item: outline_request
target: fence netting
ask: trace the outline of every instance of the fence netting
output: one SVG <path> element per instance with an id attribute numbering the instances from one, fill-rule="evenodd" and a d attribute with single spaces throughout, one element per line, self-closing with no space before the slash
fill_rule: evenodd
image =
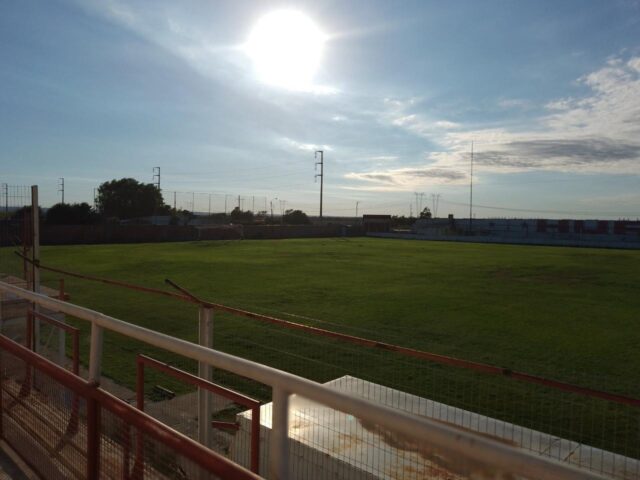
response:
<path id="1" fill-rule="evenodd" d="M 329 386 L 386 405 L 484 435 L 543 456 L 570 463 L 613 478 L 640 478 L 640 407 L 561 390 L 548 386 L 517 381 L 507 376 L 495 376 L 469 369 L 402 355 L 396 352 L 368 347 L 283 326 L 230 315 L 217 315 L 214 348 L 325 383 Z M 575 370 L 570 376 L 565 365 L 559 379 L 569 379 L 582 386 L 606 386 L 606 382 Z M 312 435 L 318 451 L 336 452 L 334 444 L 337 440 L 330 435 Z M 363 452 L 353 448 L 344 448 L 340 444 L 338 457 L 351 458 L 356 464 Z M 368 437 L 366 431 L 359 430 L 349 438 Z M 397 452 L 398 460 L 406 454 Z M 293 415 L 304 415 L 293 410 Z"/>
<path id="2" fill-rule="evenodd" d="M 126 479 L 191 479 L 248 478 L 246 471 L 223 460 L 211 451 L 203 449 L 127 404 L 89 385 L 78 377 L 51 364 L 42 364 L 47 360 L 3 336 L 0 339 L 0 432 L 4 440 L 43 478 L 52 479 L 83 478 Z"/>
<path id="3" fill-rule="evenodd" d="M 0 359 L 2 367 L 2 432 L 5 439 L 34 469 L 47 479 L 86 478 L 86 468 L 86 402 L 75 393 L 7 351 L 1 350 Z"/>

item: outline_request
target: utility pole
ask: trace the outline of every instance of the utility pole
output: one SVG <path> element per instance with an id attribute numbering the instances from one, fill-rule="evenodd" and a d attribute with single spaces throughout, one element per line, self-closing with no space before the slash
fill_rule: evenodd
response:
<path id="1" fill-rule="evenodd" d="M 241 198 L 239 194 L 238 196 L 238 208 L 240 212 L 241 210 Z"/>
<path id="2" fill-rule="evenodd" d="M 192 214 L 196 215 L 195 214 L 195 192 L 192 192 Z"/>
<path id="3" fill-rule="evenodd" d="M 319 217 L 322 221 L 323 213 L 323 180 L 324 176 L 323 169 L 323 150 L 319 150 L 315 152 L 314 156 L 317 160 L 317 155 L 320 154 L 320 161 L 315 163 L 316 171 L 319 164 L 320 166 L 320 173 L 316 174 L 314 178 L 320 177 L 321 186 L 320 187 L 320 204 Z"/>
<path id="4" fill-rule="evenodd" d="M 471 145 L 471 149 L 470 172 L 470 202 L 469 225 L 469 233 L 471 233 L 472 229 L 472 215 L 473 193 L 473 159 L 474 161 L 473 153 L 474 155 L 473 149 L 474 145 L 472 140 Z"/>
<path id="5" fill-rule="evenodd" d="M 61 192 L 61 203 L 64 204 L 65 202 L 64 196 L 65 194 L 65 189 L 64 178 L 62 177 L 60 178 L 59 179 L 59 187 L 58 192 Z"/>
<path id="6" fill-rule="evenodd" d="M 93 204 L 94 210 L 97 210 L 97 188 L 93 188 Z"/>
<path id="7" fill-rule="evenodd" d="M 177 192 L 175 190 L 173 193 L 173 207 L 175 213 L 176 210 L 176 196 Z"/>
<path id="8" fill-rule="evenodd" d="M 357 219 L 358 216 L 358 207 L 360 202 L 358 201 L 356 201 L 355 215 Z"/>
<path id="9" fill-rule="evenodd" d="M 161 190 L 161 181 L 160 183 L 161 175 L 161 170 L 159 166 L 157 167 L 153 167 L 153 179 L 154 183 L 158 190 Z"/>
<path id="10" fill-rule="evenodd" d="M 8 205 L 9 201 L 8 200 L 9 194 L 8 183 L 4 183 L 3 185 L 5 201 L 5 219 L 8 219 Z"/>
<path id="11" fill-rule="evenodd" d="M 409 218 L 412 218 L 413 216 L 413 211 L 412 209 L 413 205 L 414 204 L 410 203 L 410 213 Z"/>
<path id="12" fill-rule="evenodd" d="M 255 196 L 252 196 L 252 212 L 255 213 Z"/>

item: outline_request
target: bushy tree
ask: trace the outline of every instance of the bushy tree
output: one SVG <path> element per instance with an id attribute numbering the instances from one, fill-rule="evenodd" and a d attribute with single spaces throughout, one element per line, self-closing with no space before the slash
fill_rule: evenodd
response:
<path id="1" fill-rule="evenodd" d="M 16 210 L 8 216 L 12 220 L 23 221 L 27 218 L 31 219 L 31 210 L 32 212 L 31 206 L 25 206 Z M 38 207 L 39 215 L 41 221 L 44 217 L 43 211 L 41 207 Z"/>
<path id="2" fill-rule="evenodd" d="M 253 212 L 249 211 L 243 211 L 237 206 L 231 211 L 230 215 L 231 221 L 235 223 L 252 223 L 254 217 Z"/>
<path id="3" fill-rule="evenodd" d="M 67 204 L 60 203 L 56 204 L 47 210 L 46 215 L 46 223 L 52 225 L 79 225 L 96 223 L 101 218 L 92 208 L 89 204 L 84 202 L 82 203 Z"/>
<path id="4" fill-rule="evenodd" d="M 162 215 L 169 214 L 171 210 L 169 206 L 165 205 L 160 191 L 156 185 L 150 183 L 145 184 L 131 178 L 124 178 L 119 180 L 114 180 L 102 183 L 98 189 L 97 206 L 99 212 L 105 217 L 116 217 L 122 219 L 128 219 L 154 215 Z"/>
<path id="5" fill-rule="evenodd" d="M 424 219 L 428 219 L 432 218 L 432 214 L 429 208 L 427 207 L 425 207 L 420 213 L 420 217 L 418 218 Z"/>
<path id="6" fill-rule="evenodd" d="M 290 209 L 285 211 L 283 218 L 283 223 L 292 225 L 296 225 L 309 224 L 310 221 L 307 215 L 303 211 L 299 210 L 294 210 Z"/>

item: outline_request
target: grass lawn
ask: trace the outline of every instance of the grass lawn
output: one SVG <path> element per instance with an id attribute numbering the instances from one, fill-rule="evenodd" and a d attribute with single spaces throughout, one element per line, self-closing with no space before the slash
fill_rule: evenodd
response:
<path id="1" fill-rule="evenodd" d="M 166 277 L 207 300 L 384 341 L 517 369 L 640 397 L 639 319 L 640 251 L 413 241 L 360 238 L 344 239 L 313 239 L 42 247 L 42 260 L 46 265 L 161 288 Z M 455 372 L 433 366 L 427 374 L 413 361 L 266 326 L 252 320 L 216 314 L 214 332 L 215 348 L 264 362 L 321 381 L 350 373 L 459 405 L 488 412 L 497 409 L 492 392 L 498 391 L 517 399 L 521 410 L 534 392 L 504 385 L 505 380 L 482 377 L 482 387 L 469 387 L 475 380 L 460 371 L 459 382 L 451 379 Z M 67 287 L 73 301 L 116 317 L 186 339 L 196 340 L 197 314 L 195 307 L 169 299 L 68 278 Z M 106 338 L 104 369 L 108 375 L 130 386 L 134 382 L 133 355 L 141 351 L 162 355 L 135 342 L 112 335 Z M 57 275 L 45 273 L 44 282 L 54 286 Z M 192 367 L 188 362 L 168 356 L 176 364 Z M 257 389 L 249 392 L 267 398 L 268 392 Z"/>

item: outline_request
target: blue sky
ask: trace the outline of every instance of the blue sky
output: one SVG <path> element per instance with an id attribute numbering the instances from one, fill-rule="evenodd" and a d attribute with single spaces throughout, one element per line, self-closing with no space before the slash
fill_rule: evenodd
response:
<path id="1" fill-rule="evenodd" d="M 203 2 L 25 1 L 0 4 L 0 182 L 20 185 L 39 184 L 44 205 L 58 202 L 57 178 L 65 177 L 67 201 L 92 201 L 93 189 L 103 181 L 127 176 L 151 183 L 153 166 L 161 166 L 166 201 L 173 203 L 172 191 L 185 192 L 176 195 L 178 206 L 206 212 L 211 197 L 214 210 L 221 210 L 226 195 L 243 195 L 243 207 L 263 208 L 271 199 L 286 200 L 286 208 L 299 208 L 317 215 L 319 184 L 314 183 L 314 150 L 325 149 L 325 214 L 352 215 L 359 202 L 359 213 L 407 214 L 417 206 L 415 192 L 424 193 L 423 204 L 432 207 L 432 194 L 440 194 L 438 214 L 469 215 L 469 150 L 474 141 L 474 212 L 477 217 L 640 217 L 640 1 L 425 1 Z M 328 38 L 311 89 L 293 90 L 263 83 L 242 47 L 260 17 L 279 10 L 295 10 L 307 15 Z"/>

